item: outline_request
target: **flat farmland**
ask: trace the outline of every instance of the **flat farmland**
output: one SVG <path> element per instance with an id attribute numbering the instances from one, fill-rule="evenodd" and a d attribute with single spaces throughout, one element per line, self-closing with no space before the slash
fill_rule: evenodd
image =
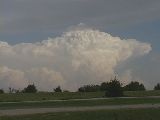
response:
<path id="1" fill-rule="evenodd" d="M 56 92 L 58 93 L 48 92 L 41 92 L 37 93 L 16 93 L 8 94 L 10 93 L 0 94 L 0 102 L 11 102 L 28 101 L 35 101 L 52 100 L 60 100 L 77 99 L 81 99 L 98 98 L 104 98 L 105 92 L 64 92 L 60 93 Z M 139 97 L 156 96 L 160 96 L 160 91 L 125 91 L 124 93 L 124 97 Z"/>

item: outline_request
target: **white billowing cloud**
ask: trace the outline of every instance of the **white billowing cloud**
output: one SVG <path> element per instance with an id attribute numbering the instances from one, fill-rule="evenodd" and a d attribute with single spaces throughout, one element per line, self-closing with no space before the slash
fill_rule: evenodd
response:
<path id="1" fill-rule="evenodd" d="M 26 73 L 28 80 L 29 78 L 32 85 L 32 82 L 35 82 L 38 88 L 38 89 L 42 90 L 46 90 L 46 88 L 49 90 L 53 90 L 53 88 L 57 87 L 58 84 L 63 85 L 65 81 L 64 80 L 62 76 L 61 77 L 61 73 L 53 71 L 54 70 L 49 70 L 46 68 L 43 68 L 39 69 L 32 69 L 26 72 L 28 73 Z"/>
<path id="2" fill-rule="evenodd" d="M 12 48 L 8 43 L 0 41 L 0 54 L 3 55 L 12 54 L 13 52 L 12 53 Z"/>
<path id="3" fill-rule="evenodd" d="M 24 43 L 13 45 L 8 45 L 8 43 L 0 42 L 0 55 L 2 56 L 0 59 L 0 65 L 7 66 L 11 73 L 16 73 L 16 76 L 20 76 L 19 78 L 15 77 L 11 77 L 5 78 L 8 83 L 9 81 L 12 86 L 12 81 L 18 81 L 18 87 L 23 87 L 25 82 L 23 83 L 24 79 L 28 81 L 33 82 L 38 86 L 40 90 L 52 90 L 50 87 L 60 85 L 64 87 L 65 89 L 74 90 L 81 85 L 86 84 L 91 84 L 98 83 L 103 81 L 107 81 L 113 74 L 116 66 L 130 58 L 132 58 L 146 54 L 151 50 L 150 44 L 140 42 L 134 39 L 130 39 L 124 40 L 118 37 L 114 37 L 107 33 L 96 30 L 90 29 L 84 28 L 86 29 L 77 29 L 71 30 L 63 34 L 62 36 L 54 38 L 50 38 L 41 42 L 33 43 Z M 4 81 L 3 73 L 0 73 L 0 82 L 6 83 Z M 0 87 L 4 87 L 0 83 Z M 17 70 L 20 71 L 22 72 L 17 72 Z M 25 76 L 25 78 L 22 77 Z"/>
<path id="4" fill-rule="evenodd" d="M 124 86 L 131 82 L 132 81 L 136 81 L 137 79 L 138 78 L 133 78 L 132 71 L 131 69 L 126 69 L 128 70 L 123 71 L 123 73 L 118 76 L 120 79 L 120 80 L 124 81 L 122 82 L 123 86 Z"/>
<path id="5" fill-rule="evenodd" d="M 25 87 L 27 84 L 28 83 L 24 76 L 24 73 L 18 70 L 14 69 L 10 69 L 6 67 L 0 67 L 0 87 L 4 88 L 5 89 L 9 88 L 7 87 L 19 88 L 17 89 Z"/>

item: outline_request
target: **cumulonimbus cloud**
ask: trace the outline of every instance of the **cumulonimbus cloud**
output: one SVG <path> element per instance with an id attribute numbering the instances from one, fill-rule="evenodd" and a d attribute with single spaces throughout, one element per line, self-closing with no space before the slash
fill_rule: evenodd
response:
<path id="1" fill-rule="evenodd" d="M 134 39 L 122 39 L 118 37 L 114 37 L 107 33 L 96 30 L 86 28 L 82 29 L 71 30 L 63 34 L 62 36 L 54 38 L 50 38 L 41 42 L 33 43 L 21 43 L 14 45 L 10 45 L 5 42 L 0 42 L 0 87 L 2 88 L 12 86 L 10 87 L 22 88 L 30 82 L 32 82 L 41 90 L 52 90 L 54 86 L 61 85 L 64 89 L 74 90 L 78 87 L 85 84 L 93 84 L 108 80 L 114 72 L 116 66 L 120 64 L 130 58 L 141 56 L 150 52 L 151 50 L 151 45 L 148 43 L 143 43 L 138 41 Z"/>

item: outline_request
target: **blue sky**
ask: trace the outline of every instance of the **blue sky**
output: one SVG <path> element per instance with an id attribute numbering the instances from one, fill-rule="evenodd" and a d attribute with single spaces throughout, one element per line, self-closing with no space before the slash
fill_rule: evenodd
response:
<path id="1" fill-rule="evenodd" d="M 126 69 L 133 69 L 133 75 L 137 76 L 141 79 L 145 79 L 149 87 L 150 88 L 159 81 L 160 76 L 158 72 L 160 69 L 160 46 L 160 13 L 159 15 L 160 7 L 160 0 L 96 0 L 33 0 L 0 0 L 0 40 L 8 43 L 12 45 L 23 43 L 31 43 L 40 42 L 48 39 L 48 37 L 54 38 L 61 35 L 64 32 L 71 28 L 83 23 L 87 27 L 99 30 L 110 34 L 113 36 L 117 36 L 123 39 L 135 39 L 141 42 L 149 43 L 152 47 L 152 51 L 148 54 L 140 58 L 135 59 L 126 61 L 123 65 L 119 71 L 122 71 Z M 149 81 L 154 78 L 153 82 Z M 151 82 L 152 86 L 149 86 Z M 147 75 L 150 74 L 150 76 Z"/>
<path id="2" fill-rule="evenodd" d="M 76 25 L 80 23 L 83 23 L 89 26 L 96 28 L 114 35 L 119 36 L 123 38 L 134 38 L 138 40 L 143 41 L 150 42 L 152 45 L 154 50 L 157 52 L 159 51 L 159 43 L 160 33 L 159 35 L 160 27 L 160 17 L 159 13 L 160 7 L 159 8 L 160 3 L 158 0 L 154 0 L 150 1 L 148 0 L 144 2 L 143 0 L 138 1 L 131 1 L 121 0 L 118 2 L 114 0 L 113 1 L 107 0 L 106 1 L 102 0 L 99 1 L 95 0 L 92 1 L 88 0 L 87 1 L 71 0 L 66 1 L 62 0 L 58 1 L 59 0 L 47 0 L 46 2 L 35 0 L 34 2 L 30 0 L 29 1 L 19 0 L 0 0 L 1 6 L 0 18 L 1 18 L 0 38 L 2 41 L 6 41 L 11 44 L 15 44 L 21 42 L 34 42 L 41 41 L 49 37 L 53 37 L 57 36 L 61 34 L 72 25 Z M 44 21 L 39 19 L 43 16 Z M 95 21 L 91 20 L 95 18 Z"/>
<path id="3" fill-rule="evenodd" d="M 42 40 L 50 36 L 55 36 L 63 32 L 68 28 L 72 26 L 80 23 L 84 23 L 88 26 L 94 27 L 103 31 L 108 32 L 112 34 L 116 34 L 118 36 L 135 38 L 146 39 L 146 37 L 149 42 L 151 38 L 152 39 L 156 40 L 159 34 L 159 23 L 160 17 L 159 13 L 160 7 L 159 9 L 160 2 L 157 0 L 151 0 L 153 1 L 147 0 L 138 0 L 132 1 L 122 0 L 118 1 L 114 0 L 113 1 L 107 0 L 98 0 L 100 1 L 94 0 L 90 1 L 90 0 L 84 1 L 86 0 L 67 0 L 69 1 L 61 0 L 46 0 L 45 2 L 42 0 L 33 0 L 35 1 L 27 0 L 28 1 L 22 0 L 1 0 L 0 16 L 1 20 L 0 22 L 1 28 L 1 39 L 8 41 L 11 43 L 24 42 L 30 42 L 38 40 Z M 147 37 L 146 34 L 151 34 Z"/>

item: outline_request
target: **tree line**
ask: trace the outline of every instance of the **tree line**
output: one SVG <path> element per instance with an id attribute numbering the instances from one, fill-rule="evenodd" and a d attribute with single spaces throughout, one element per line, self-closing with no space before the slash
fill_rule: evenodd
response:
<path id="1" fill-rule="evenodd" d="M 113 87 L 112 84 L 116 81 L 118 85 L 122 87 L 121 88 L 125 91 L 144 91 L 146 90 L 145 86 L 141 83 L 140 83 L 137 81 L 132 81 L 128 84 L 124 86 L 119 81 L 114 79 L 115 80 L 111 80 L 108 82 L 104 82 L 99 85 L 85 85 L 79 88 L 78 91 L 81 92 L 92 92 L 101 91 L 105 91 Z M 158 83 L 158 84 L 154 86 L 153 90 L 160 90 L 160 83 Z"/>
<path id="2" fill-rule="evenodd" d="M 22 90 L 19 90 L 9 87 L 9 93 L 34 93 L 38 92 L 38 91 L 35 85 L 34 84 L 30 84 Z M 60 86 L 57 87 L 52 90 L 55 92 L 62 92 L 62 90 Z M 0 94 L 1 94 L 5 93 L 3 89 L 0 89 Z"/>
<path id="3" fill-rule="evenodd" d="M 105 91 L 113 87 L 111 83 L 115 82 L 117 82 L 118 85 L 119 83 L 119 86 L 121 86 L 123 85 L 119 82 L 115 80 L 112 80 L 108 82 L 104 82 L 99 85 L 85 85 L 79 88 L 78 91 L 81 92 L 92 92 L 101 91 Z M 121 88 L 125 91 L 145 91 L 146 89 L 143 84 L 140 84 L 140 83 L 136 81 L 133 81 L 123 87 Z M 113 83 L 115 84 L 116 84 L 116 83 Z M 157 86 L 156 88 L 158 88 Z"/>
<path id="4" fill-rule="evenodd" d="M 99 85 L 85 85 L 77 89 L 79 90 L 76 91 L 81 92 L 94 92 L 103 91 L 105 92 L 105 96 L 110 97 L 116 97 L 123 96 L 123 92 L 126 91 L 144 91 L 146 90 L 145 86 L 141 83 L 140 83 L 137 81 L 132 81 L 128 84 L 124 86 L 123 85 L 116 77 L 113 79 L 112 79 L 108 82 L 104 82 Z M 10 87 L 9 89 L 9 93 L 34 93 L 38 92 L 38 91 L 35 85 L 33 84 L 29 84 L 27 87 L 20 91 L 21 90 L 17 90 Z M 52 90 L 55 92 L 64 92 L 61 88 L 60 86 L 57 87 Z M 160 83 L 158 83 L 158 84 L 154 86 L 154 90 L 160 90 Z M 0 94 L 4 93 L 4 90 L 2 89 L 0 89 Z"/>
<path id="5" fill-rule="evenodd" d="M 78 91 L 81 92 L 90 92 L 105 91 L 105 96 L 110 97 L 119 97 L 123 96 L 123 92 L 126 91 L 144 91 L 146 90 L 145 86 L 141 83 L 140 83 L 137 81 L 132 81 L 128 84 L 124 86 L 123 85 L 116 77 L 112 80 L 112 79 L 108 82 L 104 82 L 99 85 L 85 85 L 79 88 Z M 154 90 L 160 90 L 160 83 L 158 83 L 158 84 L 154 86 Z"/>

